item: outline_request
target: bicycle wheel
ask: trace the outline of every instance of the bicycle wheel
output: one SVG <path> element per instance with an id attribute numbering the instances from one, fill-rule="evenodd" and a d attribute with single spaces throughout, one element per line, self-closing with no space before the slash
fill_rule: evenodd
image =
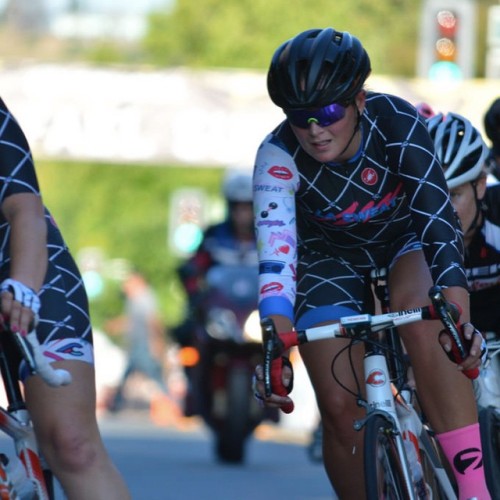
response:
<path id="1" fill-rule="evenodd" d="M 493 407 L 482 408 L 479 414 L 479 421 L 483 454 L 483 459 L 487 484 L 492 498 L 500 498 L 500 477 L 498 471 L 500 471 L 500 410 Z"/>
<path id="2" fill-rule="evenodd" d="M 378 500 L 382 498 L 386 500 L 406 500 L 410 498 L 403 471 L 405 467 L 398 452 L 394 427 L 392 423 L 381 415 L 373 415 L 367 421 L 365 425 L 364 448 L 364 463 L 366 495 L 368 500 Z"/>

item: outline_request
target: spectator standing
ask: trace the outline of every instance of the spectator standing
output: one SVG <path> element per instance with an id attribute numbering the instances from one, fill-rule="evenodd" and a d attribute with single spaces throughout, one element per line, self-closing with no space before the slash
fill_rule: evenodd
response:
<path id="1" fill-rule="evenodd" d="M 155 383 L 156 391 L 152 394 L 151 405 L 151 418 L 158 424 L 168 424 L 175 419 L 177 412 L 175 405 L 171 402 L 163 368 L 163 362 L 166 351 L 165 326 L 160 316 L 156 294 L 144 276 L 139 271 L 132 271 L 126 278 L 123 283 L 122 289 L 125 296 L 125 307 L 124 314 L 107 322 L 106 329 L 111 334 L 122 333 L 125 337 L 125 346 L 127 353 L 127 363 L 122 377 L 110 406 L 110 411 L 118 411 L 124 407 L 125 403 L 124 391 L 128 380 L 134 373 L 141 373 Z"/>

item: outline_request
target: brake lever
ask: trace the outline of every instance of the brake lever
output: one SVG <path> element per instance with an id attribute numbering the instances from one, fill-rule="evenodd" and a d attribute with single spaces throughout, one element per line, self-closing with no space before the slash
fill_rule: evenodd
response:
<path id="1" fill-rule="evenodd" d="M 264 379 L 265 393 L 266 397 L 270 397 L 272 393 L 271 372 L 271 366 L 273 359 L 281 354 L 281 352 L 276 353 L 278 349 L 279 338 L 273 321 L 269 318 L 264 318 L 261 320 L 262 336 L 263 357 L 264 363 Z"/>
<path id="2" fill-rule="evenodd" d="M 447 332 L 451 337 L 458 352 L 454 353 L 453 347 L 449 356 L 452 361 L 458 364 L 468 356 L 468 350 L 466 349 L 462 340 L 461 334 L 456 324 L 460 315 L 460 311 L 457 305 L 452 303 L 447 302 L 442 292 L 441 286 L 433 286 L 429 291 L 429 295 L 436 313 L 443 324 Z M 473 380 L 477 378 L 479 374 L 479 369 L 477 368 L 465 370 L 462 372 L 466 377 Z M 459 360 L 455 359 L 455 354 L 458 354 Z"/>
<path id="3" fill-rule="evenodd" d="M 460 316 L 459 308 L 454 304 L 447 302 L 442 292 L 442 288 L 438 286 L 433 286 L 428 292 L 436 313 L 455 343 L 461 357 L 463 358 L 467 357 L 467 352 L 461 339 L 460 334 L 456 326 L 456 323 Z"/>

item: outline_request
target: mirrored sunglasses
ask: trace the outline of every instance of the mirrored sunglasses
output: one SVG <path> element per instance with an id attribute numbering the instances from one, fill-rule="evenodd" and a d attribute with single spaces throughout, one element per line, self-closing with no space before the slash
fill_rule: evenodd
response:
<path id="1" fill-rule="evenodd" d="M 346 106 L 335 103 L 324 107 L 319 108 L 297 109 L 285 109 L 284 111 L 291 124 L 300 128 L 307 129 L 312 122 L 322 127 L 327 127 L 341 120 L 345 116 L 346 110 Z"/>

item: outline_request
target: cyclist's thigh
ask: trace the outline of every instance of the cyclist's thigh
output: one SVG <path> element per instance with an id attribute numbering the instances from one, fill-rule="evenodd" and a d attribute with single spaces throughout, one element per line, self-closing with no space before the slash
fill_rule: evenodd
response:
<path id="1" fill-rule="evenodd" d="M 401 255 L 395 260 L 390 268 L 388 283 L 391 309 L 398 310 L 414 307 L 419 307 L 429 302 L 428 292 L 432 284 L 432 278 L 423 252 L 420 248 Z"/>
<path id="2" fill-rule="evenodd" d="M 403 255 L 396 261 L 389 274 L 389 292 L 391 307 L 393 311 L 420 307 L 429 303 L 428 291 L 432 284 L 432 279 L 422 251 L 418 250 Z M 418 359 L 434 359 L 430 357 L 436 352 L 437 340 L 441 326 L 439 322 L 416 322 L 398 327 L 398 331 L 402 339 L 415 367 Z"/>
<path id="3" fill-rule="evenodd" d="M 311 253 L 302 256 L 298 264 L 297 275 L 297 294 L 295 310 L 297 328 L 304 328 L 327 321 L 335 320 L 341 317 L 366 312 L 371 312 L 373 308 L 373 298 L 366 276 L 369 276 L 372 265 L 361 268 L 353 265 L 343 258 L 328 256 L 318 253 Z"/>
<path id="4" fill-rule="evenodd" d="M 296 308 L 297 328 L 305 328 L 321 324 L 334 322 L 341 317 L 372 310 L 372 298 L 364 275 L 343 259 L 328 257 L 317 254 L 312 254 L 302 258 L 298 266 L 297 281 L 297 303 Z M 331 374 L 332 361 L 339 351 L 347 345 L 348 341 L 337 339 L 316 342 L 302 346 L 300 351 L 319 401 L 320 405 L 336 405 L 340 412 L 344 405 L 355 405 L 355 398 L 337 384 Z M 356 367 L 357 372 L 361 373 L 363 349 L 359 344 L 351 352 L 352 356 L 350 361 L 347 352 L 343 353 L 335 363 L 335 371 L 342 383 L 355 390 L 351 366 L 351 361 Z"/>

